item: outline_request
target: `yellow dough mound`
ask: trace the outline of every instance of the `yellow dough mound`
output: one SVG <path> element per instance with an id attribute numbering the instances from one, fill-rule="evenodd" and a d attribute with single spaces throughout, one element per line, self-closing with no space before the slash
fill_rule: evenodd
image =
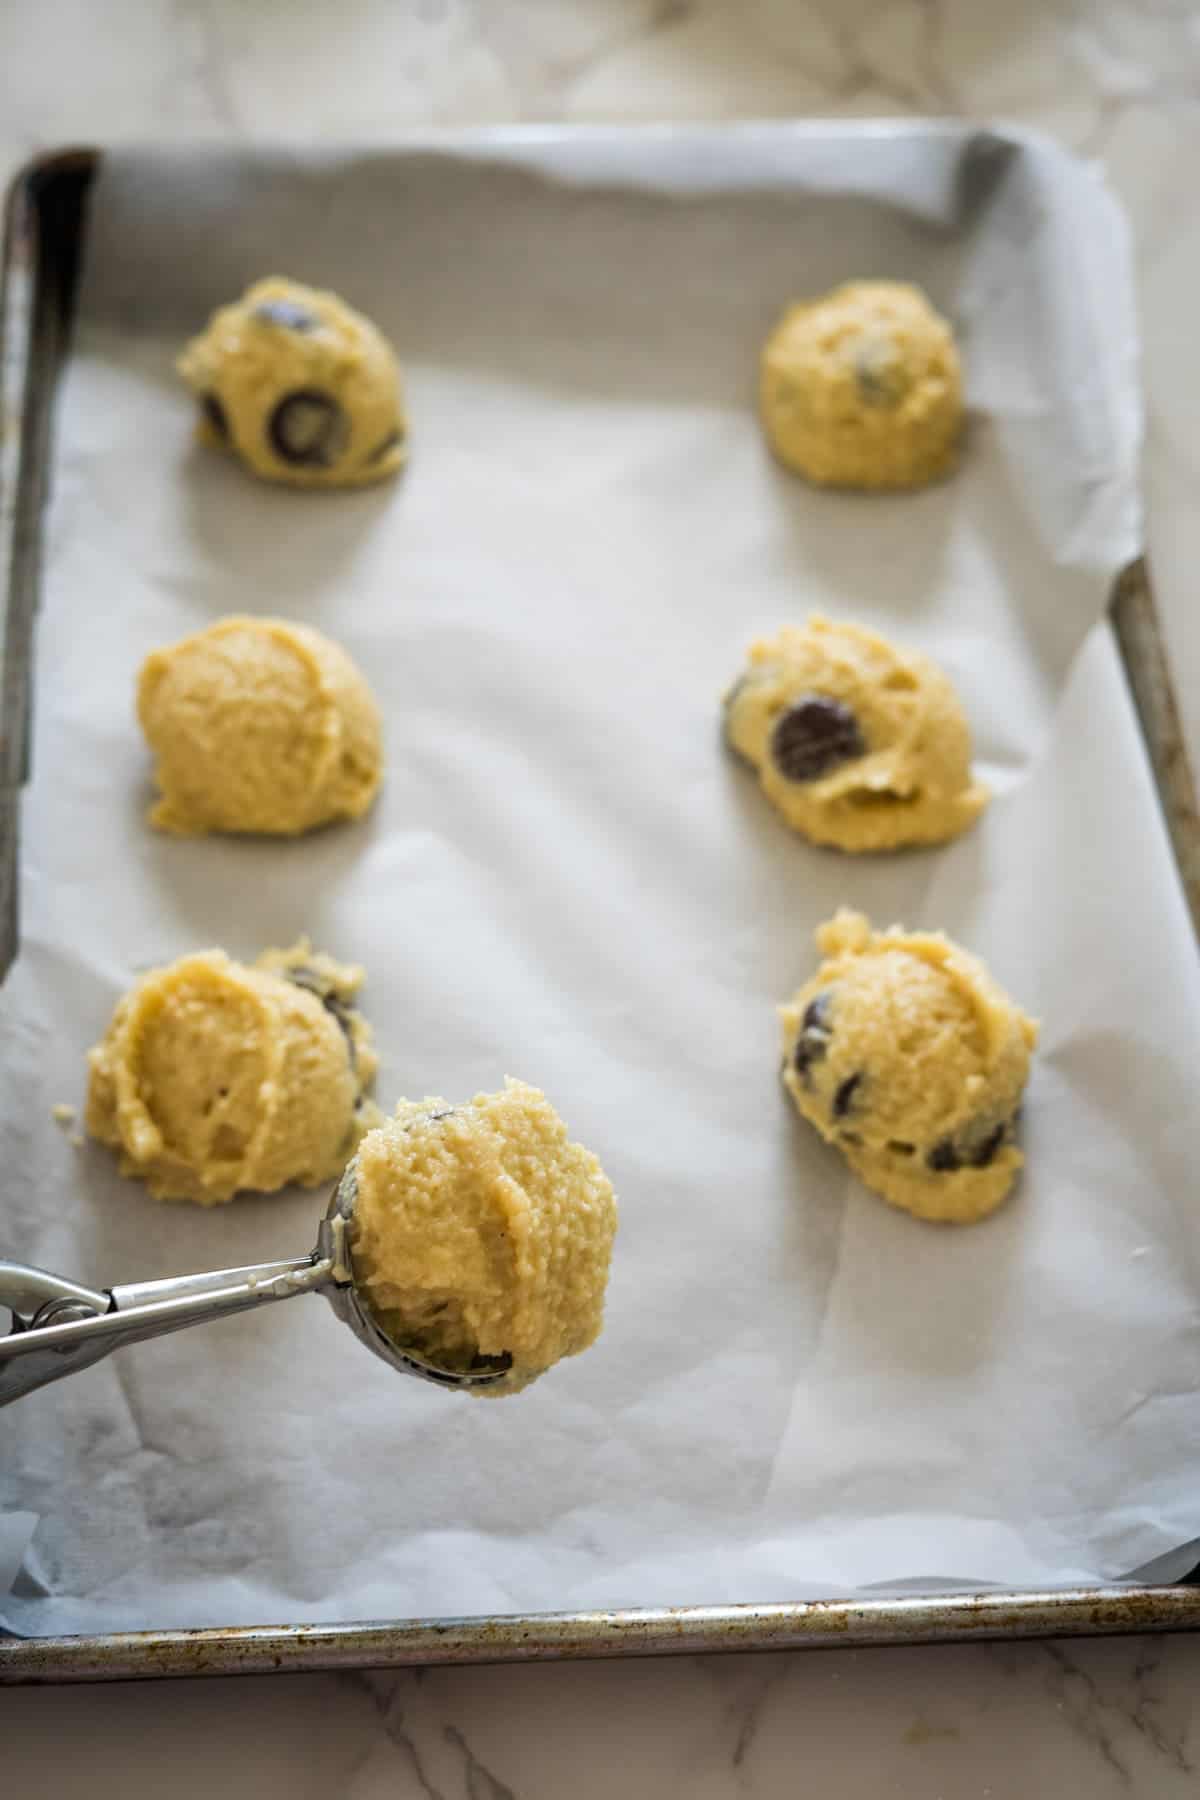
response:
<path id="1" fill-rule="evenodd" d="M 359 818 L 372 804 L 383 774 L 379 711 L 363 676 L 341 648 L 315 630 L 278 619 L 232 616 L 149 656 L 140 671 L 137 698 L 138 719 L 156 760 L 155 778 L 162 795 L 148 816 L 157 828 L 180 834 L 219 832 L 295 835 L 339 818 Z"/>
<path id="2" fill-rule="evenodd" d="M 900 650 L 870 631 L 813 615 L 804 628 L 783 628 L 774 639 L 756 641 L 750 648 L 746 669 L 724 699 L 724 728 L 727 744 L 756 770 L 764 791 L 791 827 L 818 843 L 857 853 L 941 842 L 965 830 L 987 805 L 988 789 L 972 779 L 970 730 L 956 693 L 946 674 L 924 654 Z"/>
<path id="3" fill-rule="evenodd" d="M 783 1032 L 783 1080 L 800 1113 L 840 1150 L 864 1183 L 894 1205 L 927 1220 L 969 1223 L 986 1216 L 1004 1200 L 1024 1159 L 1014 1141 L 1016 1120 L 1038 1028 L 1002 991 L 979 960 L 939 933 L 910 934 L 898 927 L 876 934 L 863 915 L 842 909 L 816 933 L 824 961 L 781 1013 Z"/>
<path id="4" fill-rule="evenodd" d="M 390 1337 L 444 1367 L 467 1370 L 477 1357 L 511 1355 L 513 1368 L 505 1380 L 480 1391 L 491 1395 L 516 1392 L 563 1358 L 585 1350 L 600 1333 L 617 1209 L 612 1188 L 594 1155 L 568 1139 L 566 1127 L 541 1092 L 510 1079 L 503 1090 L 454 1107 L 439 1099 L 399 1103 L 395 1117 L 365 1138 L 356 1157 L 357 1195 L 350 1237 L 356 1285 Z"/>
<path id="5" fill-rule="evenodd" d="M 377 327 L 335 295 L 276 276 L 253 284 L 239 301 L 216 310 L 206 330 L 187 345 L 178 360 L 179 371 L 200 400 L 200 441 L 236 453 L 249 469 L 266 479 L 303 487 L 357 487 L 392 476 L 405 461 L 406 425 L 399 372 L 394 352 Z"/>
<path id="6" fill-rule="evenodd" d="M 961 368 L 951 329 L 914 285 L 884 281 L 858 281 L 841 286 L 822 298 L 790 307 L 771 334 L 761 355 L 760 412 L 771 448 L 784 464 L 818 484 L 864 489 L 903 489 L 924 485 L 946 474 L 955 462 L 963 415 Z"/>
<path id="7" fill-rule="evenodd" d="M 104 1040 L 90 1051 L 86 1125 L 91 1136 L 119 1151 L 121 1173 L 144 1180 L 154 1198 L 212 1205 L 229 1201 L 241 1190 L 273 1192 L 293 1182 L 310 1187 L 338 1177 L 362 1136 L 381 1116 L 365 1095 L 377 1067 L 370 1030 L 354 1004 L 362 969 L 338 964 L 301 939 L 288 950 L 271 949 L 247 967 L 212 949 L 147 972 L 119 1002 Z"/>

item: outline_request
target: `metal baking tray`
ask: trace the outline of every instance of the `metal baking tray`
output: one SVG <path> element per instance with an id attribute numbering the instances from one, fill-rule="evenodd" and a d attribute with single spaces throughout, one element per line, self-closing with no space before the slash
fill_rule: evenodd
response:
<path id="1" fill-rule="evenodd" d="M 374 1620 L 330 1626 L 291 1625 L 128 1632 L 24 1639 L 0 1633 L 0 1684 L 35 1684 L 351 1668 L 568 1659 L 1193 1630 L 1200 1629 L 1200 1569 L 1176 1585 L 892 1595 L 771 1605 L 730 1605 L 474 1617 Z M 4 583 L 0 630 L 0 980 L 17 954 L 20 794 L 28 774 L 34 639 L 39 596 L 42 516 L 50 472 L 55 387 L 68 350 L 75 289 L 87 228 L 88 194 L 103 153 L 82 147 L 41 156 L 21 170 L 9 189 L 5 213 L 0 330 L 0 545 Z M 1200 938 L 1200 831 L 1195 790 L 1162 645 L 1146 564 L 1141 558 L 1122 573 L 1111 598 L 1112 619 L 1193 922 Z"/>

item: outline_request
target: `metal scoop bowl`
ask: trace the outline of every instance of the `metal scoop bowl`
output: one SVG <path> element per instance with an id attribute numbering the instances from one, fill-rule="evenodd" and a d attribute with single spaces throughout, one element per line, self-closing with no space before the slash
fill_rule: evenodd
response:
<path id="1" fill-rule="evenodd" d="M 119 1347 L 309 1293 L 322 1293 L 359 1341 L 396 1371 L 460 1392 L 486 1388 L 500 1383 L 511 1369 L 511 1357 L 478 1358 L 466 1371 L 441 1368 L 384 1333 L 355 1283 L 349 1227 L 357 1197 L 357 1171 L 353 1159 L 342 1175 L 319 1228 L 316 1248 L 306 1256 L 244 1267 L 121 1285 L 98 1291 L 41 1269 L 0 1259 L 0 1307 L 12 1312 L 12 1327 L 0 1341 L 0 1405 L 97 1362 Z"/>

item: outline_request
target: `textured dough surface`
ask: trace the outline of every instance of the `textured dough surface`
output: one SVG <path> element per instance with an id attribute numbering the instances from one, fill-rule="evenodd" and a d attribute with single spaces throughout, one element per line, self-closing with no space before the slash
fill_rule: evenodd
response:
<path id="1" fill-rule="evenodd" d="M 1037 1025 L 1002 991 L 981 962 L 940 933 L 873 932 L 865 916 L 843 909 L 816 933 L 824 961 L 782 1012 L 784 1083 L 801 1114 L 838 1148 L 866 1185 L 896 1206 L 927 1220 L 967 1223 L 982 1218 L 1003 1202 L 1024 1159 L 1014 1140 L 1016 1119 L 1037 1037 Z"/>
<path id="2" fill-rule="evenodd" d="M 818 484 L 866 489 L 905 489 L 925 484 L 947 473 L 955 461 L 963 414 L 961 367 L 951 330 L 916 286 L 886 281 L 860 281 L 842 285 L 824 297 L 789 307 L 763 347 L 760 376 L 760 413 L 771 448 L 784 464 Z"/>
<path id="3" fill-rule="evenodd" d="M 180 834 L 219 832 L 295 835 L 339 818 L 358 818 L 371 806 L 383 775 L 380 713 L 364 677 L 340 646 L 310 628 L 279 619 L 232 616 L 147 657 L 139 674 L 137 716 L 156 760 L 155 779 L 162 795 L 148 815 L 157 828 Z"/>
<path id="4" fill-rule="evenodd" d="M 340 1175 L 361 1137 L 381 1116 L 366 1096 L 377 1066 L 370 1029 L 354 1002 L 363 978 L 361 968 L 337 964 L 301 939 L 287 950 L 269 949 L 250 966 L 237 963 L 221 950 L 202 951 L 150 971 L 120 1000 L 104 1039 L 90 1051 L 86 1125 L 91 1136 L 119 1151 L 121 1172 L 145 1181 L 154 1198 L 212 1205 L 229 1201 L 241 1190 L 272 1192 L 292 1183 L 312 1187 Z"/>
<path id="5" fill-rule="evenodd" d="M 204 332 L 189 342 L 178 359 L 179 371 L 202 403 L 197 433 L 203 443 L 236 453 L 251 470 L 266 479 L 304 487 L 361 486 L 393 475 L 405 461 L 406 425 L 399 371 L 394 351 L 376 327 L 333 293 L 311 288 L 281 277 L 269 277 L 251 286 L 240 300 L 216 310 Z"/>
<path id="6" fill-rule="evenodd" d="M 510 1079 L 503 1090 L 451 1108 L 443 1099 L 399 1103 L 395 1117 L 365 1138 L 356 1157 L 357 1194 L 350 1236 L 356 1285 L 389 1336 L 446 1368 L 467 1369 L 476 1357 L 510 1354 L 514 1365 L 505 1380 L 480 1391 L 489 1395 L 517 1392 L 560 1359 L 586 1349 L 599 1335 L 617 1212 L 613 1191 L 594 1154 L 568 1139 L 566 1127 L 541 1092 Z"/>
<path id="7" fill-rule="evenodd" d="M 792 827 L 816 842 L 858 853 L 945 841 L 967 828 L 987 805 L 988 791 L 971 777 L 971 734 L 957 694 L 945 673 L 923 653 L 899 649 L 869 630 L 812 616 L 804 628 L 783 628 L 775 638 L 752 644 L 745 671 L 724 699 L 724 728 L 727 744 L 755 768 L 765 793 Z"/>

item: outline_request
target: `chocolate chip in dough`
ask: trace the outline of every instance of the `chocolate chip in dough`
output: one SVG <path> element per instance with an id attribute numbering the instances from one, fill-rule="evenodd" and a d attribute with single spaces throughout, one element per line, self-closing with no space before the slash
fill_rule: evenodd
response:
<path id="1" fill-rule="evenodd" d="M 224 406 L 215 393 L 209 392 L 203 395 L 200 403 L 202 411 L 207 421 L 223 442 L 228 442 L 231 434 L 227 415 Z"/>
<path id="2" fill-rule="evenodd" d="M 840 701 L 828 696 L 811 694 L 800 697 L 775 722 L 770 741 L 771 757 L 780 774 L 789 782 L 803 783 L 819 779 L 843 763 L 865 755 L 866 746 L 854 713 Z"/>
<path id="3" fill-rule="evenodd" d="M 334 1019 L 343 1033 L 349 1063 L 352 1070 L 357 1066 L 357 1052 L 352 1023 L 357 1009 L 327 986 L 317 972 L 306 965 L 294 965 L 284 971 L 286 978 L 294 984 L 313 994 Z"/>
<path id="4" fill-rule="evenodd" d="M 850 1112 L 854 1104 L 856 1094 L 863 1080 L 863 1073 L 859 1071 L 844 1079 L 838 1086 L 835 1092 L 832 1105 L 832 1114 L 835 1119 L 845 1118 Z"/>
<path id="5" fill-rule="evenodd" d="M 1007 1122 L 1002 1122 L 996 1126 L 978 1143 L 971 1150 L 967 1159 L 972 1167 L 983 1168 L 990 1166 L 1005 1140 L 1008 1130 Z"/>
<path id="6" fill-rule="evenodd" d="M 449 1107 L 444 1109 L 419 1111 L 406 1118 L 403 1124 L 403 1129 L 406 1133 L 412 1131 L 418 1124 L 424 1125 L 441 1121 L 456 1115 L 461 1109 L 457 1107 Z"/>
<path id="7" fill-rule="evenodd" d="M 801 1027 L 793 1056 L 793 1066 L 807 1086 L 811 1084 L 810 1069 L 812 1064 L 822 1059 L 827 1052 L 831 1036 L 831 1030 L 829 1021 L 832 997 L 828 990 L 817 995 L 808 1003 L 802 1016 Z"/>
<path id="8" fill-rule="evenodd" d="M 342 408 L 334 398 L 318 389 L 298 389 L 282 397 L 270 414 L 267 431 L 271 446 L 283 460 L 298 466 L 327 467 L 333 464 L 346 448 L 350 434 L 349 422 Z"/>
<path id="9" fill-rule="evenodd" d="M 986 1168 L 991 1165 L 1010 1132 L 1011 1121 L 1002 1121 L 986 1132 L 982 1137 L 972 1140 L 969 1129 L 964 1142 L 958 1143 L 947 1137 L 934 1146 L 927 1156 L 927 1166 L 936 1172 L 953 1172 L 965 1167 Z"/>
<path id="10" fill-rule="evenodd" d="M 259 322 L 299 333 L 306 333 L 318 329 L 320 321 L 311 311 L 296 302 L 281 298 L 262 302 L 254 308 L 253 317 Z"/>

